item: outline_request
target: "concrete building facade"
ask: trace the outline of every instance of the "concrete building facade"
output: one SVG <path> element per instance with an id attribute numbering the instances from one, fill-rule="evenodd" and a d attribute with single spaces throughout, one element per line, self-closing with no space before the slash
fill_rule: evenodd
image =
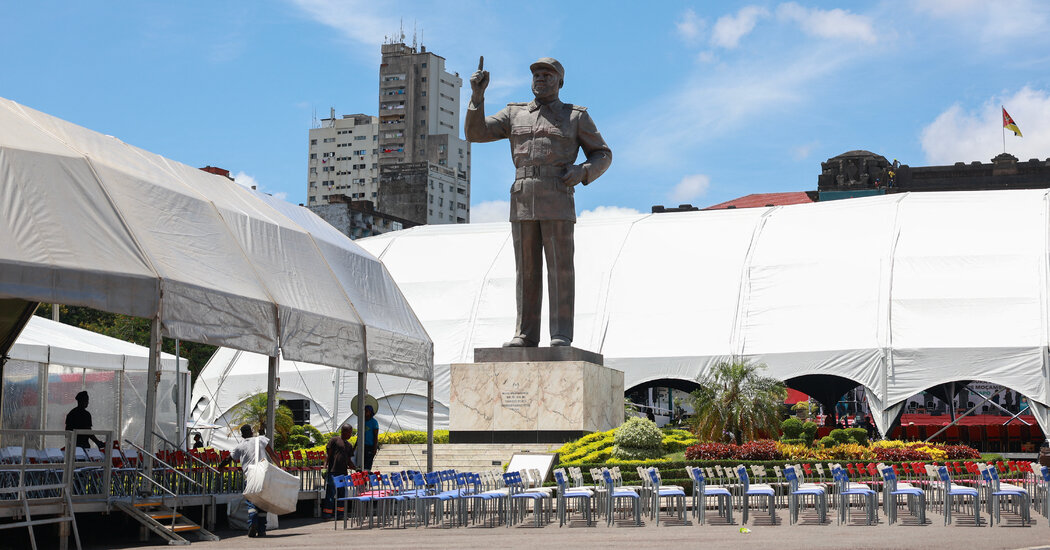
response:
<path id="1" fill-rule="evenodd" d="M 321 119 L 319 127 L 309 130 L 308 159 L 308 188 L 307 205 L 311 206 L 328 203 L 331 196 L 344 195 L 356 200 L 377 201 L 379 176 L 377 155 L 378 151 L 378 117 L 361 114 L 344 115 L 340 118 L 336 118 L 333 111 L 329 118 Z"/>
<path id="2" fill-rule="evenodd" d="M 328 196 L 328 202 L 322 204 L 310 205 L 309 209 L 340 231 L 352 239 L 362 238 L 407 228 L 419 225 L 409 221 L 385 214 L 376 210 L 373 202 L 366 200 L 354 200 L 345 195 L 335 194 Z"/>
<path id="3" fill-rule="evenodd" d="M 378 208 L 383 212 L 419 223 L 436 224 L 469 222 L 470 172 L 470 145 L 460 137 L 460 90 L 464 81 L 459 75 L 445 71 L 445 59 L 425 49 L 400 43 L 382 45 L 379 85 L 379 126 L 378 149 L 379 179 Z"/>
<path id="4" fill-rule="evenodd" d="M 402 43 L 383 44 L 379 78 L 378 116 L 355 114 L 336 118 L 334 111 L 309 132 L 307 206 L 328 204 L 335 197 L 346 195 L 352 201 L 372 201 L 377 212 L 417 224 L 468 223 L 470 206 L 470 146 L 460 135 L 460 90 L 463 84 L 462 78 L 445 70 L 445 59 L 422 48 Z"/>

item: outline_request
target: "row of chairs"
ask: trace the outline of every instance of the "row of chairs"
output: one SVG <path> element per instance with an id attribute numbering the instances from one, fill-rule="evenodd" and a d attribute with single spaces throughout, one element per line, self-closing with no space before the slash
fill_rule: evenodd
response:
<path id="1" fill-rule="evenodd" d="M 903 439 L 913 441 L 925 440 L 937 434 L 933 440 L 940 443 L 957 444 L 965 442 L 979 449 L 992 451 L 1013 450 L 1019 451 L 1023 443 L 1030 441 L 1037 442 L 1045 439 L 1042 430 L 1036 425 L 1028 425 L 1015 421 L 1007 425 L 996 424 L 976 425 L 952 425 L 938 435 L 937 433 L 945 426 L 938 425 L 906 425 L 895 428 L 890 435 L 891 439 Z"/>
<path id="2" fill-rule="evenodd" d="M 336 529 L 341 520 L 344 528 L 427 526 L 451 527 L 473 525 L 498 526 L 529 525 L 540 528 L 556 520 L 561 527 L 577 518 L 589 527 L 604 515 L 607 526 L 623 521 L 641 526 L 643 516 L 660 523 L 663 519 L 685 523 L 689 511 L 701 526 L 706 523 L 711 509 L 723 523 L 734 524 L 734 510 L 740 510 L 745 525 L 754 508 L 769 514 L 769 524 L 778 524 L 777 510 L 786 507 L 792 525 L 811 509 L 819 523 L 825 523 L 831 509 L 837 510 L 838 523 L 852 523 L 854 511 L 863 511 L 863 524 L 878 524 L 880 510 L 893 525 L 903 509 L 916 524 L 925 524 L 929 505 L 942 510 L 945 524 L 953 523 L 953 516 L 972 517 L 975 525 L 983 525 L 982 509 L 989 515 L 991 524 L 1001 523 L 1004 509 L 1013 512 L 1023 524 L 1031 524 L 1031 508 L 1050 517 L 1050 469 L 1036 465 L 1003 464 L 1023 475 L 1013 484 L 1000 481 L 998 465 L 969 463 L 962 471 L 975 477 L 960 483 L 952 477 L 956 465 L 910 464 L 904 479 L 902 465 L 873 464 L 876 480 L 866 464 L 831 464 L 825 473 L 822 465 L 791 465 L 775 469 L 775 477 L 766 475 L 760 466 L 714 469 L 689 466 L 685 470 L 692 483 L 691 495 L 682 487 L 664 484 L 658 468 L 638 468 L 640 484 L 626 485 L 618 468 L 592 469 L 590 483 L 585 482 L 579 467 L 554 470 L 555 487 L 542 487 L 537 472 L 429 472 L 408 471 L 391 473 L 361 472 L 335 478 L 343 518 L 336 517 Z M 751 483 L 751 474 L 778 480 L 772 483 Z M 920 469 L 926 476 L 920 479 L 915 472 Z"/>

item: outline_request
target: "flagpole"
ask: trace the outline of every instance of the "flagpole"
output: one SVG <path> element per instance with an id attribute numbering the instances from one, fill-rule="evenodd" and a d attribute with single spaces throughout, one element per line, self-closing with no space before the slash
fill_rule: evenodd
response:
<path id="1" fill-rule="evenodd" d="M 1005 116 L 1004 119 L 1004 123 L 1002 129 L 1003 149 L 1003 153 L 1005 154 L 1006 152 L 1005 137 Z M 1005 107 L 1001 105 L 1001 109 L 1004 114 L 1005 112 Z"/>

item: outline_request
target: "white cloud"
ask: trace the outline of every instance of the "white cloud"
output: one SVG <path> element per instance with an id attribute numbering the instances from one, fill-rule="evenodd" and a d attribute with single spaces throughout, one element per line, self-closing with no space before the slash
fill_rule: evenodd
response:
<path id="1" fill-rule="evenodd" d="M 1009 97 L 993 97 L 975 109 L 967 109 L 959 104 L 952 105 L 921 131 L 921 143 L 928 163 L 938 165 L 977 161 L 989 162 L 991 158 L 1002 152 L 1003 144 L 1001 106 L 1005 107 L 1025 137 L 1018 138 L 1007 130 L 1006 141 L 1006 150 L 1023 161 L 1033 158 L 1046 158 L 1050 149 L 1050 91 L 1025 87 Z"/>
<path id="2" fill-rule="evenodd" d="M 876 42 L 876 35 L 871 17 L 854 14 L 842 9 L 823 10 L 815 8 L 807 8 L 793 2 L 787 2 L 777 7 L 777 16 L 783 20 L 791 20 L 797 22 L 804 33 L 821 38 L 844 39 L 850 39 L 870 43 Z"/>
<path id="3" fill-rule="evenodd" d="M 681 204 L 690 202 L 702 197 L 706 194 L 710 186 L 710 177 L 703 174 L 686 175 L 670 192 L 669 197 L 673 202 Z"/>
<path id="4" fill-rule="evenodd" d="M 1028 37 L 1044 37 L 1046 29 L 1050 21 L 1050 4 L 1037 0 L 999 0 L 992 2 L 981 0 L 914 0 L 908 4 L 918 12 L 939 19 L 950 21 L 953 27 L 958 29 L 958 35 L 977 40 L 985 44 L 995 44 L 1002 48 L 1002 41 L 1011 42 Z"/>
<path id="5" fill-rule="evenodd" d="M 726 15 L 719 18 L 714 25 L 711 38 L 712 45 L 728 49 L 736 48 L 741 39 L 752 31 L 760 18 L 769 17 L 769 11 L 759 6 L 746 6 L 733 15 Z"/>
<path id="6" fill-rule="evenodd" d="M 628 163 L 646 166 L 667 166 L 680 165 L 682 160 L 695 154 L 697 145 L 738 131 L 753 119 L 809 99 L 812 94 L 813 81 L 837 70 L 844 64 L 855 59 L 854 52 L 826 45 L 789 55 L 786 59 L 773 56 L 764 56 L 751 62 L 728 65 L 719 64 L 708 71 L 697 72 L 690 79 L 676 85 L 673 90 L 648 102 L 622 121 L 617 131 L 632 138 L 622 157 Z"/>
<path id="7" fill-rule="evenodd" d="M 401 23 L 396 17 L 379 15 L 376 8 L 379 4 L 357 0 L 292 0 L 293 4 L 302 10 L 311 18 L 321 23 L 334 28 L 353 41 L 369 45 L 381 44 L 385 36 L 401 29 Z M 394 13 L 392 9 L 387 13 Z"/>
<path id="8" fill-rule="evenodd" d="M 688 9 L 675 24 L 678 34 L 687 42 L 696 42 L 700 37 L 706 26 L 706 21 L 697 15 L 692 9 Z"/>
<path id="9" fill-rule="evenodd" d="M 509 219 L 510 205 L 509 201 L 497 200 L 480 203 L 471 207 L 470 219 L 470 223 L 507 222 Z"/>
<path id="10" fill-rule="evenodd" d="M 287 200 L 287 192 L 270 192 L 259 185 L 255 177 L 252 176 L 243 171 L 240 171 L 233 175 L 235 183 L 247 188 L 256 190 L 270 195 L 281 200 Z"/>
<path id="11" fill-rule="evenodd" d="M 614 206 L 599 206 L 591 210 L 585 210 L 579 213 L 578 219 L 586 219 L 632 216 L 638 215 L 643 213 L 633 208 Z"/>
<path id="12" fill-rule="evenodd" d="M 243 171 L 238 171 L 233 177 L 235 182 L 245 187 L 250 188 L 258 188 L 258 183 L 256 179 L 252 176 L 248 174 Z"/>

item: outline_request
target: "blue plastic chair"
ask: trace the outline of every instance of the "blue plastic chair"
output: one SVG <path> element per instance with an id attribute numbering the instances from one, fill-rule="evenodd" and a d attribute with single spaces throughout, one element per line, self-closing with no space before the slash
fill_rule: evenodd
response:
<path id="1" fill-rule="evenodd" d="M 701 468 L 697 467 L 685 467 L 693 482 L 692 506 L 694 515 L 698 518 L 699 525 L 705 524 L 706 518 L 706 497 L 715 497 L 718 510 L 719 517 L 725 517 L 728 524 L 733 524 L 732 511 L 732 495 L 729 490 L 723 487 L 710 487 L 706 485 L 706 479 Z"/>
<path id="2" fill-rule="evenodd" d="M 1031 521 L 1030 513 L 1031 507 L 1031 497 L 1027 490 L 1021 487 L 1001 484 L 996 467 L 989 465 L 982 473 L 990 483 L 990 502 L 993 506 L 992 513 L 992 518 L 995 523 L 1001 523 L 1000 507 L 1002 498 L 1007 497 L 1012 501 L 1014 509 L 1019 512 L 1023 525 L 1029 525 Z"/>
<path id="3" fill-rule="evenodd" d="M 531 501 L 533 506 L 534 527 L 541 527 L 543 521 L 547 519 L 544 505 L 548 495 L 542 492 L 528 491 L 519 472 L 508 472 L 503 474 L 505 483 L 509 490 L 510 508 L 509 519 L 507 523 L 508 527 L 518 520 L 517 503 Z M 524 520 L 525 509 L 523 506 L 520 513 L 520 519 Z"/>
<path id="4" fill-rule="evenodd" d="M 621 501 L 625 500 L 631 504 L 636 526 L 642 526 L 641 518 L 640 497 L 636 491 L 616 487 L 611 472 L 607 469 L 603 469 L 601 475 L 604 480 L 607 494 L 605 499 L 606 507 L 607 525 L 611 525 L 614 521 L 614 514 L 617 500 Z"/>
<path id="5" fill-rule="evenodd" d="M 833 465 L 833 474 L 836 479 L 840 504 L 838 519 L 840 524 L 848 522 L 848 515 L 850 508 L 850 497 L 860 497 L 865 504 L 866 514 L 866 524 L 872 525 L 877 523 L 877 493 L 868 487 L 850 482 L 848 474 L 843 468 Z"/>
<path id="6" fill-rule="evenodd" d="M 923 526 L 926 522 L 925 512 L 926 506 L 926 495 L 922 489 L 906 484 L 900 484 L 896 473 L 892 467 L 886 466 L 880 470 L 884 481 L 883 492 L 884 504 L 890 525 L 897 521 L 897 498 L 901 496 L 906 497 L 908 508 L 912 513 L 917 515 L 919 524 Z"/>
<path id="7" fill-rule="evenodd" d="M 766 499 L 770 517 L 771 523 L 775 525 L 776 521 L 775 507 L 776 501 L 776 494 L 773 488 L 767 485 L 751 485 L 749 479 L 746 467 L 741 465 L 736 468 L 737 475 L 742 485 L 743 511 L 743 523 L 747 524 L 751 497 L 762 497 Z"/>
<path id="8" fill-rule="evenodd" d="M 939 466 L 937 469 L 938 475 L 943 484 L 944 525 L 948 525 L 952 522 L 951 515 L 951 511 L 954 504 L 957 499 L 961 500 L 970 499 L 974 512 L 975 525 L 980 526 L 979 507 L 979 493 L 976 488 L 960 486 L 952 483 L 950 476 L 945 466 Z"/>
<path id="9" fill-rule="evenodd" d="M 578 501 L 578 508 L 582 511 L 587 526 L 590 526 L 592 522 L 591 509 L 592 497 L 593 495 L 591 491 L 580 488 L 573 489 L 569 487 L 568 481 L 563 472 L 559 470 L 554 470 L 554 476 L 558 486 L 557 503 L 557 512 L 559 520 L 559 527 L 564 526 L 567 521 L 568 511 L 567 513 L 568 504 L 572 501 Z"/>
<path id="10" fill-rule="evenodd" d="M 786 466 L 783 470 L 784 475 L 788 482 L 789 486 L 788 498 L 789 508 L 789 522 L 793 524 L 798 521 L 799 509 L 800 501 L 807 497 L 813 497 L 814 506 L 818 514 L 818 520 L 820 524 L 826 523 L 827 503 L 827 495 L 824 487 L 813 485 L 801 485 L 798 475 L 793 466 Z"/>
<path id="11" fill-rule="evenodd" d="M 651 467 L 647 471 L 652 487 L 652 505 L 650 515 L 655 517 L 657 525 L 659 526 L 661 506 L 661 499 L 670 499 L 670 504 L 672 504 L 678 512 L 679 521 L 685 522 L 685 493 L 682 489 L 676 488 L 661 488 L 661 478 L 657 468 Z"/>

